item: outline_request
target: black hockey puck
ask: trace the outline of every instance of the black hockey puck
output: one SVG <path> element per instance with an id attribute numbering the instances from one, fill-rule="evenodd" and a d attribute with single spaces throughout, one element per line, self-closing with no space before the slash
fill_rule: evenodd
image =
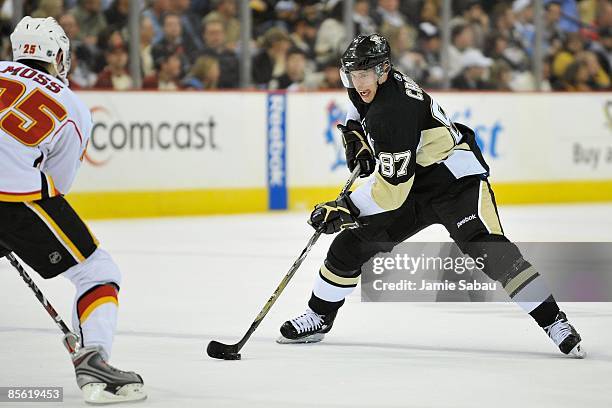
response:
<path id="1" fill-rule="evenodd" d="M 234 351 L 232 346 L 223 344 L 216 341 L 211 341 L 208 345 L 206 350 L 209 357 L 218 359 L 229 360 L 241 360 L 241 354 Z"/>

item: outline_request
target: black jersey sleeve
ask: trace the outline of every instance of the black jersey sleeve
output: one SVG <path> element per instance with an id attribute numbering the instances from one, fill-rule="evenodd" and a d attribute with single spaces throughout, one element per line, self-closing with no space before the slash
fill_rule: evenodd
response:
<path id="1" fill-rule="evenodd" d="M 362 216 L 372 215 L 397 209 L 403 205 L 409 194 L 414 181 L 416 166 L 416 153 L 420 138 L 421 120 L 418 110 L 413 108 L 408 110 L 400 106 L 391 106 L 387 105 L 384 110 L 376 113 L 371 111 L 366 120 L 366 130 L 373 143 L 374 152 L 378 162 L 378 168 L 368 181 L 361 186 L 351 195 L 351 199 L 359 209 Z"/>

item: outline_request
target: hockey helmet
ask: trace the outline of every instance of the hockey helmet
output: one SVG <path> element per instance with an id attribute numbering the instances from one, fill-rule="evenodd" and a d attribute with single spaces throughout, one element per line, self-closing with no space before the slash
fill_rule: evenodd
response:
<path id="1" fill-rule="evenodd" d="M 33 18 L 29 16 L 25 16 L 17 25 L 10 37 L 12 48 L 14 61 L 27 60 L 25 59 L 34 60 L 50 63 L 54 68 L 56 72 L 51 74 L 56 75 L 63 82 L 67 84 L 67 77 L 70 67 L 71 60 L 70 51 L 70 42 L 63 29 L 54 18 L 50 17 L 44 18 Z"/>
<path id="2" fill-rule="evenodd" d="M 391 68 L 390 55 L 390 47 L 387 40 L 382 36 L 378 34 L 372 34 L 370 35 L 359 35 L 354 39 L 341 57 L 341 76 L 344 86 L 348 88 L 355 88 L 351 72 L 354 71 L 366 71 L 372 69 L 376 81 Z"/>

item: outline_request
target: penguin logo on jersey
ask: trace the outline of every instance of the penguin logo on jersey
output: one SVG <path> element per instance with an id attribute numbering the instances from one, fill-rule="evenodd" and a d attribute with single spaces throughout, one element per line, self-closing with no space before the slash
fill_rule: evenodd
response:
<path id="1" fill-rule="evenodd" d="M 55 251 L 49 254 L 49 260 L 51 264 L 57 264 L 61 261 L 62 257 L 60 253 L 56 251 Z"/>

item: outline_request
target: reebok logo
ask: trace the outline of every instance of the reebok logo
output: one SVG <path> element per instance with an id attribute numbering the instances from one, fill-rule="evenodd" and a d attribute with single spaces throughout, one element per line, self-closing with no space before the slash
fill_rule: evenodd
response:
<path id="1" fill-rule="evenodd" d="M 477 218 L 476 214 L 472 214 L 472 215 L 466 217 L 457 223 L 457 228 L 459 228 L 463 225 L 468 222 L 476 219 Z"/>

